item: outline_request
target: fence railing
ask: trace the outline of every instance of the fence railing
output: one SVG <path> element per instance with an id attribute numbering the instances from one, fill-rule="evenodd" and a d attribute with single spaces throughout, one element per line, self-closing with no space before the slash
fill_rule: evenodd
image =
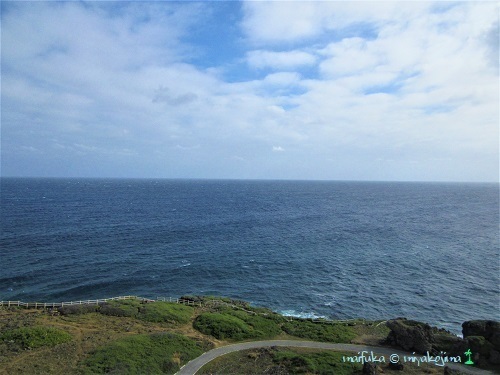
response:
<path id="1" fill-rule="evenodd" d="M 193 301 L 184 299 L 168 297 L 157 297 L 157 300 L 138 296 L 119 296 L 115 297 L 100 299 L 90 300 L 86 300 L 63 302 L 52 302 L 48 303 L 40 302 L 7 301 L 0 301 L 0 306 L 5 306 L 9 307 L 14 306 L 29 308 L 51 308 L 67 306 L 89 304 L 94 304 L 96 305 L 108 302 L 109 301 L 119 300 L 136 299 L 142 302 L 147 302 L 164 301 L 183 304 L 189 305 L 193 305 L 201 306 L 201 303 L 196 303 Z"/>
<path id="2" fill-rule="evenodd" d="M 196 302 L 192 300 L 172 297 L 156 297 L 156 299 L 152 299 L 138 296 L 119 296 L 109 298 L 90 300 L 86 300 L 63 302 L 54 303 L 11 301 L 0 301 L 0 306 L 5 306 L 9 307 L 14 306 L 29 308 L 52 308 L 76 305 L 93 304 L 97 305 L 105 303 L 109 301 L 119 300 L 136 299 L 142 302 L 149 303 L 158 301 L 175 303 L 193 306 L 212 305 L 225 305 L 229 307 L 238 309 L 256 315 L 269 315 L 266 313 L 260 313 L 248 310 L 228 302 L 217 300 L 209 300 L 202 302 Z M 319 319 L 313 319 L 311 318 L 307 320 L 317 323 L 329 324 L 346 323 L 353 321 L 359 321 L 360 319 L 339 320 Z M 305 318 L 299 318 L 290 316 L 286 316 L 290 321 L 295 320 L 302 320 Z M 364 319 L 361 320 L 365 323 Z"/>

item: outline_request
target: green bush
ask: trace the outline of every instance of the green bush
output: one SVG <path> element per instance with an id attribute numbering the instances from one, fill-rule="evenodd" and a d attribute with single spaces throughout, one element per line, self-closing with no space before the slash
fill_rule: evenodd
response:
<path id="1" fill-rule="evenodd" d="M 111 301 L 101 306 L 99 311 L 104 315 L 108 315 L 124 317 L 133 317 L 146 321 L 159 323 L 162 322 L 166 322 L 174 324 L 184 324 L 188 323 L 193 313 L 193 309 L 192 307 L 175 303 L 165 302 L 159 302 L 143 303 L 139 300 L 132 299 L 128 300 L 123 300 Z"/>
<path id="2" fill-rule="evenodd" d="M 341 375 L 353 374 L 360 370 L 362 366 L 357 363 L 342 362 L 342 353 L 326 352 L 316 352 L 304 354 L 299 354 L 295 352 L 287 350 L 280 350 L 273 353 L 273 362 L 281 366 L 285 367 L 290 374 L 311 373 L 323 375 L 328 375 L 332 374 Z"/>
<path id="3" fill-rule="evenodd" d="M 311 359 L 301 355 L 291 352 L 281 351 L 273 354 L 273 361 L 278 364 L 285 367 L 292 373 L 303 373 L 314 372 L 315 368 L 314 364 Z"/>
<path id="4" fill-rule="evenodd" d="M 336 324 L 316 323 L 304 320 L 297 320 L 285 323 L 282 327 L 285 332 L 293 336 L 310 339 L 310 340 L 328 342 L 345 343 L 349 343 L 356 335 L 353 329 L 340 323 Z"/>
<path id="5" fill-rule="evenodd" d="M 256 331 L 260 332 L 258 336 L 253 336 L 260 338 L 267 338 L 275 336 L 282 333 L 278 320 L 276 320 L 271 317 L 252 314 L 239 310 L 231 310 L 226 312 L 226 314 L 237 317 L 253 328 Z"/>
<path id="6" fill-rule="evenodd" d="M 184 336 L 170 333 L 165 334 L 143 335 L 135 335 L 118 340 L 96 350 L 79 366 L 84 374 L 101 374 L 106 373 L 129 374 L 173 374 L 177 372 L 182 365 L 202 354 L 200 347 L 195 341 Z"/>
<path id="7" fill-rule="evenodd" d="M 174 303 L 164 302 L 155 302 L 142 305 L 139 309 L 139 313 L 137 316 L 139 319 L 151 322 L 166 322 L 176 324 L 187 324 L 193 314 L 193 308 L 189 306 Z"/>
<path id="8" fill-rule="evenodd" d="M 253 337 L 252 332 L 252 328 L 242 320 L 236 317 L 230 315 L 217 313 L 203 313 L 196 318 L 193 324 L 194 328 L 202 333 L 213 336 L 218 339 L 228 339 L 241 340 L 247 338 Z"/>
<path id="9" fill-rule="evenodd" d="M 9 342 L 19 346 L 24 349 L 41 347 L 46 346 L 54 346 L 71 340 L 71 335 L 65 331 L 57 328 L 49 327 L 37 326 L 35 327 L 27 327 L 19 328 L 7 331 L 0 336 L 1 340 Z"/>
<path id="10" fill-rule="evenodd" d="M 215 337 L 219 339 L 224 339 L 241 340 L 257 338 L 259 339 L 272 337 L 282 333 L 280 326 L 274 319 L 270 319 L 266 317 L 248 313 L 240 310 L 233 310 L 229 308 L 224 308 L 222 312 L 212 313 L 204 313 L 197 317 L 193 325 L 195 329 L 201 332 Z"/>
<path id="11" fill-rule="evenodd" d="M 98 308 L 98 305 L 88 304 L 82 304 L 80 305 L 71 305 L 60 307 L 59 306 L 58 310 L 61 315 L 77 315 L 89 313 L 94 312 L 96 312 Z"/>

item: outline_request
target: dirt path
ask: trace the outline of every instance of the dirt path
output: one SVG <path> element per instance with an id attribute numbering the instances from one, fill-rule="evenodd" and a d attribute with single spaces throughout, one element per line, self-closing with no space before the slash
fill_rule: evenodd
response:
<path id="1" fill-rule="evenodd" d="M 210 350 L 199 357 L 189 362 L 179 370 L 176 375 L 194 375 L 201 367 L 218 357 L 232 352 L 256 348 L 276 346 L 285 347 L 296 347 L 318 349 L 353 352 L 353 356 L 362 351 L 366 351 L 365 357 L 372 351 L 378 355 L 384 355 L 388 363 L 390 355 L 397 354 L 403 363 L 403 356 L 413 356 L 413 354 L 395 350 L 394 349 L 362 345 L 346 344 L 339 344 L 320 342 L 305 341 L 285 340 L 270 340 L 268 341 L 258 341 L 241 343 L 225 346 Z M 447 363 L 446 365 L 453 369 L 457 369 L 466 374 L 491 374 L 491 372 L 454 363 Z M 412 363 L 408 365 L 416 365 L 416 363 Z"/>

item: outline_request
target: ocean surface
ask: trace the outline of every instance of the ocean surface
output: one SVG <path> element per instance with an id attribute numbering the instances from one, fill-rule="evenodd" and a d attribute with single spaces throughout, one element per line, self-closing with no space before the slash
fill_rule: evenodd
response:
<path id="1" fill-rule="evenodd" d="M 499 184 L 344 182 L 191 180 L 77 179 L 27 179 L 1 178 L 0 300 L 56 302 L 127 295 L 178 297 L 185 294 L 226 296 L 245 300 L 286 314 L 311 317 L 387 319 L 401 316 L 427 322 L 460 334 L 462 321 L 473 319 L 500 319 Z"/>

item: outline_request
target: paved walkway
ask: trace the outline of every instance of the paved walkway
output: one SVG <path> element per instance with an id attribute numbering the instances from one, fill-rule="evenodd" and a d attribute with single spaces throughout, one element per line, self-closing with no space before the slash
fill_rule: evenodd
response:
<path id="1" fill-rule="evenodd" d="M 233 352 L 242 350 L 276 346 L 287 347 L 296 347 L 331 350 L 340 351 L 353 352 L 353 356 L 362 351 L 367 351 L 366 358 L 372 350 L 376 355 L 384 355 L 386 362 L 389 362 L 389 356 L 396 353 L 404 364 L 403 356 L 413 356 L 413 354 L 400 351 L 388 348 L 348 344 L 340 344 L 320 342 L 287 340 L 270 340 L 268 341 L 261 341 L 247 342 L 229 345 L 213 349 L 209 351 L 189 362 L 179 370 L 176 375 L 194 375 L 201 367 L 218 357 Z M 457 369 L 467 374 L 491 374 L 491 372 L 459 364 L 451 363 L 445 364 L 453 369 Z M 417 366 L 417 363 L 406 363 L 407 366 Z M 418 355 L 420 358 L 422 355 Z"/>

